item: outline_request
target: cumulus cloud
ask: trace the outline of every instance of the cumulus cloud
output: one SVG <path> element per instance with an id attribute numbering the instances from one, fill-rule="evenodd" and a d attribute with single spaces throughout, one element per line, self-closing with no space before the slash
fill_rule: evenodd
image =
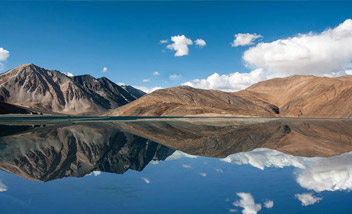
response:
<path id="1" fill-rule="evenodd" d="M 253 197 L 250 193 L 236 193 L 238 197 L 242 198 L 238 201 L 236 201 L 232 204 L 237 207 L 241 207 L 243 208 L 242 213 L 245 214 L 255 214 L 262 209 L 262 208 L 261 204 L 256 204 Z"/>
<path id="2" fill-rule="evenodd" d="M 243 56 L 243 60 L 247 63 L 247 65 L 259 68 L 263 68 L 276 77 L 285 76 L 296 74 L 309 74 L 322 76 L 327 75 L 332 75 L 336 74 L 340 75 L 345 74 L 346 67 L 352 62 L 352 19 L 348 19 L 333 29 L 328 29 L 320 33 L 315 33 L 311 32 L 304 34 L 300 34 L 296 36 L 285 39 L 281 39 L 268 43 L 260 43 L 246 51 Z"/>
<path id="3" fill-rule="evenodd" d="M 170 49 L 171 50 L 175 51 L 174 57 L 175 56 L 184 56 L 189 54 L 189 50 L 188 46 L 193 44 L 192 40 L 188 38 L 184 35 L 176 35 L 178 36 L 173 36 L 172 35 L 171 40 L 173 43 L 166 46 L 166 48 Z"/>
<path id="4" fill-rule="evenodd" d="M 157 87 L 153 87 L 149 88 L 144 86 L 133 86 L 134 88 L 144 91 L 146 93 L 150 93 L 156 90 L 161 89 L 163 88 L 158 86 Z"/>
<path id="5" fill-rule="evenodd" d="M 251 45 L 255 43 L 253 42 L 257 39 L 263 37 L 260 35 L 255 34 L 257 33 L 252 34 L 248 33 L 239 33 L 234 35 L 235 39 L 233 42 L 232 44 L 231 42 L 232 47 L 243 46 Z"/>
<path id="6" fill-rule="evenodd" d="M 196 46 L 201 47 L 207 46 L 206 45 L 206 44 L 205 40 L 201 39 L 196 39 L 195 42 Z"/>
<path id="7" fill-rule="evenodd" d="M 156 71 L 157 72 L 153 72 L 153 76 L 157 76 L 161 74 L 160 73 Z"/>
<path id="8" fill-rule="evenodd" d="M 227 157 L 221 160 L 226 162 L 235 164 L 239 165 L 248 164 L 259 169 L 263 170 L 267 167 L 272 167 L 281 168 L 291 166 L 298 168 L 304 169 L 308 164 L 308 158 L 300 157 L 295 156 L 286 154 L 278 151 L 264 148 L 260 148 L 247 152 L 242 152 L 230 155 Z"/>
<path id="9" fill-rule="evenodd" d="M 271 200 L 266 200 L 268 201 L 264 202 L 264 207 L 268 209 L 270 209 L 274 206 L 274 202 Z"/>
<path id="10" fill-rule="evenodd" d="M 328 158 L 320 158 L 314 159 L 306 169 L 299 172 L 297 176 L 297 180 L 298 184 L 304 188 L 317 192 L 328 191 L 335 191 L 339 190 L 352 191 L 352 152 L 344 154 Z"/>
<path id="11" fill-rule="evenodd" d="M 3 62 L 4 62 L 8 59 L 9 55 L 10 55 L 8 50 L 4 50 L 6 49 L 0 47 L 0 70 L 3 70 L 3 66 L 4 66 Z"/>
<path id="12" fill-rule="evenodd" d="M 107 67 L 103 67 L 102 72 L 104 73 L 108 71 L 108 68 Z"/>
<path id="13" fill-rule="evenodd" d="M 191 168 L 191 165 L 183 164 L 182 167 L 185 168 Z"/>
<path id="14" fill-rule="evenodd" d="M 258 68 L 248 73 L 240 73 L 238 72 L 227 75 L 220 75 L 216 72 L 205 79 L 196 79 L 183 83 L 183 85 L 187 85 L 192 87 L 204 89 L 211 89 L 227 91 L 236 91 L 244 89 L 251 85 L 256 83 L 260 81 L 266 80 L 267 78 L 266 74 L 262 68 Z"/>
<path id="15" fill-rule="evenodd" d="M 295 194 L 295 197 L 301 202 L 302 206 L 307 206 L 312 205 L 320 201 L 321 199 L 322 201 L 322 198 L 314 196 L 313 193 L 304 193 L 302 194 Z"/>
<path id="16" fill-rule="evenodd" d="M 207 173 L 201 172 L 202 173 L 198 173 L 203 177 L 206 177 L 207 175 Z"/>
<path id="17" fill-rule="evenodd" d="M 143 79 L 142 82 L 145 83 L 150 82 L 152 80 L 150 79 Z"/>
<path id="18" fill-rule="evenodd" d="M 187 154 L 187 153 L 182 152 L 178 150 L 173 153 L 173 154 L 166 158 L 166 160 L 175 160 L 183 158 L 191 158 L 193 159 L 198 157 L 196 156 Z"/>
<path id="19" fill-rule="evenodd" d="M 181 75 L 177 74 L 171 74 L 170 76 L 169 74 L 169 79 L 173 80 L 177 79 L 181 77 Z"/>
<path id="20" fill-rule="evenodd" d="M 68 73 L 62 72 L 64 74 L 70 77 L 73 77 L 74 76 L 73 73 L 67 72 Z"/>
<path id="21" fill-rule="evenodd" d="M 259 169 L 263 170 L 267 167 L 275 167 L 280 168 L 292 166 L 298 169 L 296 173 L 296 181 L 303 188 L 317 192 L 328 191 L 352 191 L 352 152 L 327 158 L 322 158 L 316 157 L 312 158 L 289 155 L 275 150 L 260 148 L 261 149 L 256 149 L 249 152 L 244 152 L 233 154 L 221 160 L 229 163 L 238 164 L 236 165 L 248 164 Z"/>
<path id="22" fill-rule="evenodd" d="M 168 40 L 160 40 L 160 44 L 164 44 L 168 43 Z"/>
<path id="23" fill-rule="evenodd" d="M 99 176 L 101 173 L 101 171 L 94 171 L 92 172 L 94 176 Z"/>
<path id="24" fill-rule="evenodd" d="M 0 192 L 4 192 L 7 191 L 7 186 L 5 184 L 4 185 L 0 179 Z"/>
<path id="25" fill-rule="evenodd" d="M 140 178 L 147 184 L 149 184 L 151 182 L 150 179 L 144 177 Z"/>

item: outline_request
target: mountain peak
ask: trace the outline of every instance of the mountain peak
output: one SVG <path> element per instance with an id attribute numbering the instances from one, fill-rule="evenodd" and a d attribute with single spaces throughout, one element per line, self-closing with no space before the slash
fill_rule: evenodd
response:
<path id="1" fill-rule="evenodd" d="M 102 82 L 90 75 L 81 75 L 70 78 L 60 71 L 54 70 L 48 70 L 31 63 L 23 64 L 0 75 L 0 100 L 9 104 L 12 104 L 42 112 L 51 112 L 67 114 L 94 114 L 103 113 L 111 109 L 117 108 L 134 100 L 138 97 L 139 93 L 132 91 L 125 90 L 117 85 L 107 84 Z"/>

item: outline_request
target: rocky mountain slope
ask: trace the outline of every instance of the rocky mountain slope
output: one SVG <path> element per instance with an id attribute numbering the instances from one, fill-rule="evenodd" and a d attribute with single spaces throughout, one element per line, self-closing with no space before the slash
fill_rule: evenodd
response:
<path id="1" fill-rule="evenodd" d="M 260 100 L 268 102 L 279 107 L 280 111 L 280 115 L 287 117 L 330 118 L 352 118 L 352 76 L 344 76 L 336 78 L 309 76 L 289 76 L 291 77 L 273 79 L 255 84 L 244 90 L 233 94 L 251 100 Z"/>
<path id="2" fill-rule="evenodd" d="M 33 64 L 25 64 L 8 71 L 0 75 L 0 101 L 6 103 L 33 109 L 40 112 L 58 113 L 74 115 L 81 114 L 99 114 L 126 104 L 145 94 L 137 89 L 126 90 L 104 77 L 97 79 L 89 75 L 85 75 L 72 77 L 68 77 L 64 73 L 54 70 L 48 70 L 37 66 Z"/>
<path id="3" fill-rule="evenodd" d="M 0 169 L 31 180 L 42 181 L 48 181 L 65 177 L 80 177 L 95 171 L 101 171 L 121 174 L 129 170 L 135 170 L 140 171 L 153 160 L 164 160 L 178 150 L 191 155 L 224 158 L 236 153 L 251 151 L 258 148 L 264 148 L 273 149 L 290 155 L 308 157 L 329 157 L 352 151 L 352 124 L 351 120 L 316 119 L 256 118 L 231 119 L 221 118 L 213 119 L 201 118 L 186 119 L 134 120 L 123 121 L 95 122 L 57 123 L 37 125 L 0 125 Z"/>
<path id="4" fill-rule="evenodd" d="M 296 117 L 319 118 L 352 118 L 352 76 L 346 76 L 335 78 L 308 76 L 291 76 L 286 78 L 278 78 L 258 83 L 244 90 L 233 93 L 229 93 L 212 90 L 202 90 L 184 86 L 159 90 L 147 95 L 142 98 L 111 112 L 110 115 L 121 116 L 208 116 L 248 116 L 271 117 Z"/>
<path id="5" fill-rule="evenodd" d="M 225 115 L 257 116 L 266 116 L 268 117 L 277 115 L 277 107 L 265 101 L 259 101 L 255 103 L 250 100 L 244 99 L 231 93 L 213 90 L 205 90 L 197 89 L 186 86 L 180 86 L 182 87 L 177 87 L 158 90 L 150 94 L 144 96 L 136 101 L 115 110 L 110 113 L 110 115 L 125 116 L 177 116 L 200 115 L 208 116 Z"/>
<path id="6" fill-rule="evenodd" d="M 41 127 L 9 126 L 10 129 L 19 131 L 10 135 L 0 137 L 0 169 L 12 173 L 30 180 L 43 181 L 48 181 L 65 177 L 82 177 L 94 171 L 101 171 L 122 174 L 130 169 L 140 171 L 152 160 L 164 160 L 175 151 L 164 146 L 143 138 L 126 133 L 119 129 L 106 123 L 99 123 L 97 124 L 73 125 L 65 125 Z"/>

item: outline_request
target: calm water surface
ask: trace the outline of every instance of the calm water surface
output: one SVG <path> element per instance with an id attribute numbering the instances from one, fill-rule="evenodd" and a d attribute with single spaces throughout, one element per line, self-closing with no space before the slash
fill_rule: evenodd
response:
<path id="1" fill-rule="evenodd" d="M 66 120 L 35 120 L 22 118 L 21 120 L 0 120 L 0 190 L 0 199 L 1 213 L 248 213 L 352 213 L 352 151 L 352 122 L 348 120 L 318 120 L 221 118 L 207 119 L 182 119 L 172 118 L 139 120 L 135 118 L 127 120 L 95 120 L 82 118 Z"/>

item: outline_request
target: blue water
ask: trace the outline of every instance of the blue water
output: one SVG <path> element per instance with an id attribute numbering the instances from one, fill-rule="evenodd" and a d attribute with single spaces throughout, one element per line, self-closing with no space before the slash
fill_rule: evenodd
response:
<path id="1" fill-rule="evenodd" d="M 58 213 L 154 213 L 211 213 L 352 213 L 352 152 L 348 151 L 337 155 L 324 157 L 312 157 L 296 156 L 264 147 L 267 137 L 258 127 L 256 123 L 246 125 L 245 129 L 232 124 L 213 121 L 209 124 L 181 122 L 151 122 L 83 123 L 82 121 L 78 124 L 61 124 L 46 126 L 33 126 L 24 124 L 15 126 L 3 125 L 0 140 L 0 213 L 33 213 L 37 214 Z M 298 130 L 305 136 L 311 136 L 308 130 L 330 127 L 339 129 L 349 125 L 343 121 L 329 121 L 330 126 L 324 121 L 304 121 L 305 126 L 301 126 L 299 121 L 284 121 L 274 122 L 270 121 L 263 126 L 270 136 L 289 137 L 291 132 Z M 328 147 L 309 150 L 311 154 L 332 149 L 327 138 L 322 138 L 326 144 L 312 144 Z M 158 143 L 143 137 L 149 135 L 150 131 L 156 135 Z M 344 139 L 349 139 L 349 132 L 343 131 Z M 129 131 L 139 131 L 140 136 L 132 134 Z M 206 143 L 196 141 L 203 136 Z M 181 147 L 183 151 L 171 148 L 172 146 Z M 235 130 L 244 130 L 244 135 Z M 173 144 L 173 138 L 178 139 L 177 143 Z M 240 141 L 232 140 L 238 136 Z M 251 144 L 253 140 L 257 145 Z"/>
<path id="2" fill-rule="evenodd" d="M 313 192 L 300 186 L 296 181 L 296 175 L 299 170 L 294 167 L 286 167 L 282 168 L 270 167 L 262 170 L 250 165 L 238 165 L 222 161 L 216 158 L 207 158 L 203 157 L 191 158 L 184 157 L 179 159 L 162 161 L 150 164 L 141 172 L 130 170 L 122 175 L 102 172 L 98 175 L 91 174 L 80 178 L 64 178 L 43 183 L 29 180 L 1 171 L 0 176 L 1 182 L 7 186 L 7 191 L 0 192 L 0 199 L 1 213 L 146 213 L 228 213 L 234 209 L 240 214 L 243 208 L 234 206 L 233 202 L 240 200 L 236 193 L 242 192 L 251 194 L 257 204 L 262 204 L 267 200 L 273 200 L 274 206 L 270 209 L 263 207 L 258 213 L 352 213 L 352 194 L 348 191 L 325 191 L 314 194 L 324 199 L 310 206 L 303 206 L 294 195 L 298 193 Z M 143 178 L 148 179 L 148 184 Z"/>

